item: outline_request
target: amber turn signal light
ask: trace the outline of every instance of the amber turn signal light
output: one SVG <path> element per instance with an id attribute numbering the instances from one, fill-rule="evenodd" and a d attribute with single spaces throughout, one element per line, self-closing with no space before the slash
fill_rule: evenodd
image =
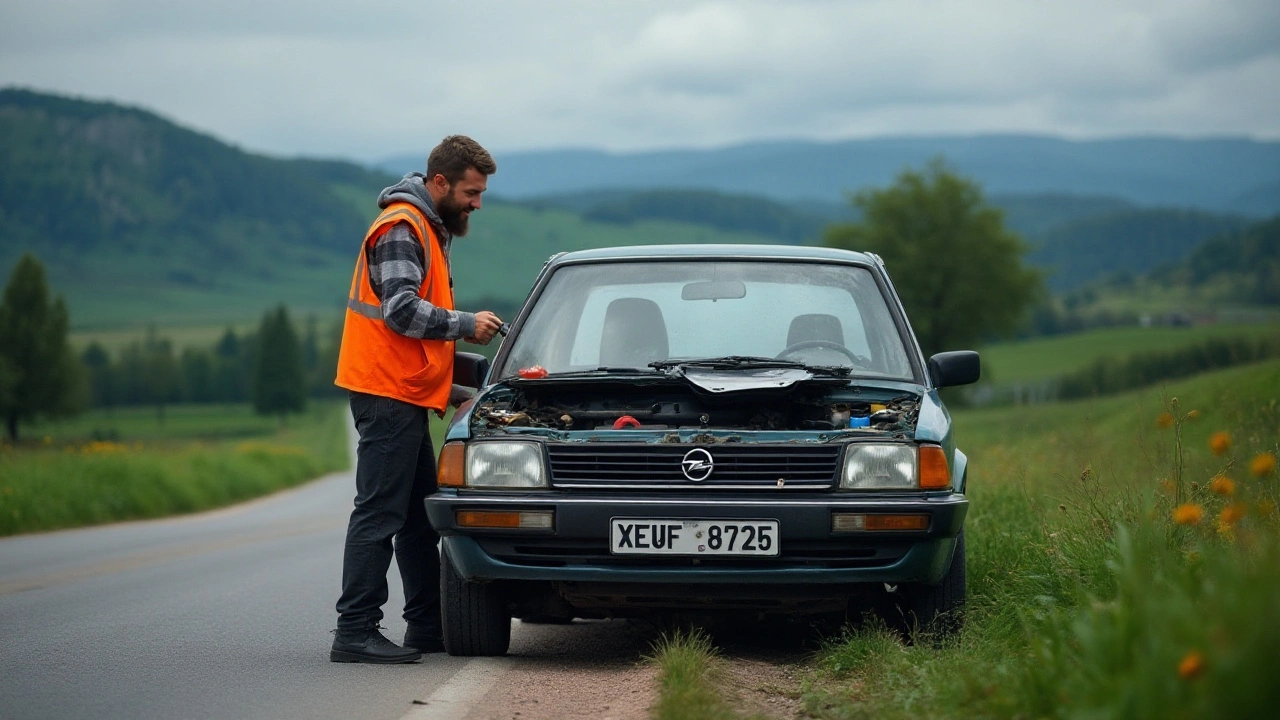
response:
<path id="1" fill-rule="evenodd" d="M 905 514 L 903 515 L 866 515 L 866 530 L 924 531 L 929 528 L 929 515 L 923 514 Z"/>
<path id="2" fill-rule="evenodd" d="M 851 513 L 833 513 L 832 518 L 832 532 L 901 531 L 926 531 L 929 527 L 931 517 L 927 514 L 873 514 Z"/>
<path id="3" fill-rule="evenodd" d="M 919 449 L 919 458 L 920 488 L 928 490 L 933 489 L 946 489 L 952 484 L 947 460 L 942 447 L 934 445 L 921 445 Z"/>
<path id="4" fill-rule="evenodd" d="M 554 525 L 552 512 L 544 511 L 482 511 L 460 510 L 455 513 L 456 521 L 459 527 L 473 528 L 530 529 L 551 529 Z"/>
<path id="5" fill-rule="evenodd" d="M 465 444 L 458 442 L 444 444 L 442 448 L 438 459 L 437 476 L 438 487 L 465 487 Z"/>

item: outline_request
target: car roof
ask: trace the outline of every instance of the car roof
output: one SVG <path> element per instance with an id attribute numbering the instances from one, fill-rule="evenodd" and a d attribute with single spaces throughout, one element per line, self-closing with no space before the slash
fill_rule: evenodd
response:
<path id="1" fill-rule="evenodd" d="M 631 259 L 690 259 L 695 258 L 718 259 L 770 259 L 826 260 L 830 261 L 875 264 L 875 255 L 833 248 L 789 245 L 717 244 L 684 244 L 677 245 L 620 246 L 600 248 L 563 253 L 553 257 L 550 262 L 555 265 L 569 263 Z"/>

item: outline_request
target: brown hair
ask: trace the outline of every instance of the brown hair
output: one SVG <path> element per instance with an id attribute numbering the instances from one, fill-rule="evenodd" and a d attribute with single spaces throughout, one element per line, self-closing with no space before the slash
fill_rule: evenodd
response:
<path id="1" fill-rule="evenodd" d="M 437 174 L 441 174 L 450 185 L 460 180 L 470 167 L 482 174 L 488 176 L 496 173 L 496 164 L 491 155 L 478 143 L 469 137 L 461 135 L 451 135 L 444 138 L 431 152 L 428 158 L 426 175 L 428 181 Z"/>

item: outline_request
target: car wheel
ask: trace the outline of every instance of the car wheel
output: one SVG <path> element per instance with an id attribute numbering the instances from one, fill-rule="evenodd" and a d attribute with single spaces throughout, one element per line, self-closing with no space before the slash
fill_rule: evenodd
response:
<path id="1" fill-rule="evenodd" d="M 478 583 L 465 581 L 458 573 L 446 551 L 441 556 L 441 597 L 444 643 L 446 651 L 452 656 L 498 656 L 506 654 L 510 643 L 511 615 L 500 587 L 494 583 Z"/>
<path id="2" fill-rule="evenodd" d="M 966 561 L 964 531 L 957 538 L 952 560 L 947 572 L 938 585 L 904 585 L 899 590 L 894 624 L 909 638 L 913 632 L 923 631 L 941 639 L 956 635 L 963 625 L 963 608 L 966 598 Z"/>

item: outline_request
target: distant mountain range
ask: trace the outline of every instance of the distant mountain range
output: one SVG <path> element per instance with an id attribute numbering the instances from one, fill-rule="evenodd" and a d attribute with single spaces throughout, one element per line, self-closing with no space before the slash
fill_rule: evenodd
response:
<path id="1" fill-rule="evenodd" d="M 886 185 L 907 166 L 920 168 L 940 155 L 961 172 L 979 180 L 989 195 L 1061 195 L 1106 196 L 1142 205 L 1188 207 L 1214 211 L 1262 216 L 1280 212 L 1280 142 L 1228 139 L 1137 138 L 1077 141 L 1041 136 L 993 135 L 968 137 L 902 137 L 828 142 L 806 141 L 751 143 L 719 149 L 613 153 L 590 150 L 563 150 L 497 153 L 499 171 L 490 184 L 494 195 L 521 199 L 607 189 L 686 188 L 755 195 L 788 202 L 840 202 L 847 191 Z M 423 167 L 425 153 L 392 157 L 376 164 L 396 174 Z"/>
<path id="2" fill-rule="evenodd" d="M 247 153 L 140 109 L 21 90 L 0 90 L 0 284 L 22 252 L 35 251 L 48 269 L 53 288 L 68 298 L 75 328 L 94 328 L 190 325 L 253 321 L 268 307 L 283 302 L 298 311 L 340 317 L 358 241 L 374 213 L 377 192 L 395 179 L 394 173 L 339 161 L 271 158 Z M 491 307 L 508 313 L 522 301 L 540 265 L 554 252 L 612 245 L 703 242 L 817 243 L 828 223 L 856 220 L 856 213 L 833 186 L 801 198 L 763 188 L 750 193 L 665 187 L 646 190 L 595 188 L 557 193 L 554 181 L 528 186 L 529 194 L 513 193 L 508 185 L 533 157 L 499 157 L 500 170 L 491 187 L 508 195 L 487 203 L 473 221 L 473 233 L 455 244 L 453 258 L 460 303 L 468 309 Z M 1032 242 L 1031 262 L 1054 270 L 1052 288 L 1066 291 L 1115 272 L 1137 274 L 1184 259 L 1209 239 L 1240 231 L 1250 220 L 1242 215 L 1176 207 L 1150 207 L 1128 196 L 1030 191 L 988 192 L 988 199 L 1005 210 L 1008 224 Z M 670 154 L 645 158 L 651 176 L 675 177 L 693 161 Z M 1265 174 L 1257 163 L 1231 174 L 1205 158 L 1203 179 L 1230 174 L 1243 186 Z M 801 170 L 776 156 L 757 155 L 760 166 L 792 179 Z M 1251 197 L 1266 197 L 1269 185 L 1262 179 Z M 1275 152 L 1273 145 L 1253 143 L 1257 155 Z M 884 159 L 885 183 L 899 169 Z M 545 178 L 560 178 L 560 171 L 547 164 Z M 1219 197 L 1241 196 L 1224 184 Z M 659 156 L 673 163 L 663 176 Z M 1155 171 L 1150 163 L 1132 176 Z M 1184 167 L 1185 157 L 1166 165 Z"/>

